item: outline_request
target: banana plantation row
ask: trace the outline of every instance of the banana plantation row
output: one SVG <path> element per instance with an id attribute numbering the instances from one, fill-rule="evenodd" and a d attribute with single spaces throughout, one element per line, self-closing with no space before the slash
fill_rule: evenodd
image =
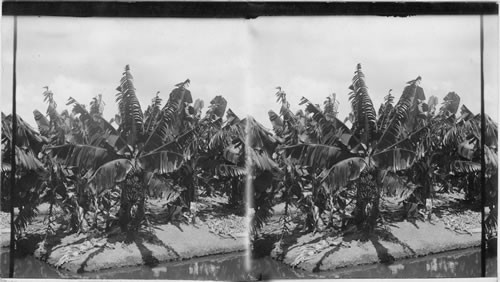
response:
<path id="1" fill-rule="evenodd" d="M 475 115 L 463 104 L 458 114 L 460 98 L 455 92 L 448 93 L 440 107 L 437 98 L 433 96 L 426 100 L 420 77 L 408 82 L 397 103 L 390 90 L 377 112 L 370 98 L 362 69 L 358 63 L 353 77 L 349 95 L 352 111 L 343 122 L 337 114 L 338 102 L 334 95 L 328 97 L 321 106 L 303 97 L 300 103 L 302 109 L 293 113 L 284 91 L 278 88 L 277 101 L 281 107 L 279 114 L 269 110 L 273 133 L 250 116 L 242 120 L 229 109 L 223 96 L 216 96 L 202 115 L 203 101 L 198 99 L 193 102 L 188 80 L 175 86 L 164 105 L 158 92 L 144 112 L 137 98 L 130 69 L 127 65 L 117 88 L 116 101 L 119 113 L 109 121 L 103 117 L 104 104 L 100 95 L 93 98 L 88 108 L 70 96 L 67 103 L 72 109 L 59 112 L 53 93 L 47 88 L 42 97 L 48 106 L 45 114 L 34 110 L 38 132 L 17 115 L 17 132 L 13 132 L 13 117 L 2 115 L 2 210 L 7 212 L 12 204 L 16 210 L 15 231 L 20 235 L 36 215 L 39 204 L 46 203 L 50 206 L 46 234 L 56 232 L 54 222 L 63 222 L 63 227 L 71 232 L 108 231 L 115 225 L 129 235 L 155 223 L 156 214 L 148 205 L 149 199 L 160 199 L 170 212 L 165 217 L 181 212 L 190 213 L 192 203 L 200 195 L 227 195 L 229 205 L 242 211 L 246 208 L 244 194 L 247 171 L 253 185 L 252 214 L 252 231 L 255 235 L 270 217 L 276 204 L 285 203 L 285 213 L 281 228 L 286 235 L 291 216 L 288 212 L 290 206 L 298 207 L 305 229 L 311 232 L 329 228 L 340 229 L 354 227 L 369 234 L 382 220 L 379 211 L 381 196 L 395 196 L 411 210 L 416 211 L 424 207 L 438 189 L 449 191 L 452 186 L 464 190 L 467 200 L 480 203 L 481 189 L 485 189 L 486 195 L 488 236 L 496 236 L 497 192 L 497 124 L 485 114 L 484 147 L 486 186 L 481 186 L 481 115 Z M 10 194 L 12 149 L 16 158 L 14 195 Z M 15 147 L 11 142 L 16 136 Z"/>

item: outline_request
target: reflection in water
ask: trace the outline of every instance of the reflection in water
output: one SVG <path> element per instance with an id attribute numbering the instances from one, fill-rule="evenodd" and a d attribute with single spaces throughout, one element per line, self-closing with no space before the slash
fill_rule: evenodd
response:
<path id="1" fill-rule="evenodd" d="M 333 271 L 313 273 L 291 268 L 281 263 L 271 260 L 267 258 L 256 260 L 254 265 L 254 269 L 262 269 L 264 277 L 272 279 L 289 278 L 439 278 L 474 277 L 480 277 L 481 273 L 481 256 L 480 249 L 469 249 L 467 250 L 455 251 L 418 258 L 399 261 L 389 265 L 385 264 L 377 264 L 360 266 L 341 269 Z M 487 276 L 497 276 L 497 257 L 492 257 L 487 260 Z"/>
<path id="2" fill-rule="evenodd" d="M 54 268 L 45 263 L 38 260 L 31 256 L 16 259 L 15 278 L 87 278 L 110 279 L 178 279 L 201 280 L 213 280 L 246 281 L 252 279 L 245 271 L 244 266 L 244 253 L 234 253 L 227 255 L 221 255 L 176 262 L 162 263 L 154 267 L 142 266 L 130 267 L 126 267 L 79 274 L 76 274 Z M 8 274 L 9 260 L 8 251 L 2 250 L 1 257 L 1 276 L 5 278 Z"/>
<path id="3" fill-rule="evenodd" d="M 399 272 L 405 269 L 405 266 L 403 264 L 399 264 L 400 263 L 396 264 L 393 264 L 388 266 L 388 267 L 391 271 L 392 275 L 396 275 Z"/>
<path id="4" fill-rule="evenodd" d="M 84 273 L 85 278 L 118 279 L 122 278 L 129 279 L 179 279 L 202 280 L 229 280 L 233 281 L 242 280 L 249 280 L 250 278 L 244 270 L 244 253 L 236 253 L 236 254 L 213 256 L 186 261 L 163 263 L 151 268 L 147 266 L 129 267 L 102 271 L 95 273 Z"/>
<path id="5" fill-rule="evenodd" d="M 178 262 L 162 263 L 154 267 L 142 266 L 121 268 L 90 273 L 76 274 L 58 270 L 30 256 L 16 259 L 16 278 L 88 278 L 111 279 L 179 279 L 202 280 L 223 280 L 236 281 L 260 279 L 302 278 L 405 278 L 476 277 L 480 276 L 480 249 L 469 249 L 396 262 L 390 265 L 379 264 L 347 268 L 329 272 L 312 273 L 292 268 L 281 263 L 273 260 L 268 257 L 254 260 L 251 273 L 246 273 L 244 268 L 245 262 L 244 253 L 238 253 L 201 258 Z M 8 269 L 8 250 L 2 249 L 1 258 L 1 277 L 6 277 Z M 487 260 L 487 270 L 488 276 L 497 276 L 496 256 Z"/>

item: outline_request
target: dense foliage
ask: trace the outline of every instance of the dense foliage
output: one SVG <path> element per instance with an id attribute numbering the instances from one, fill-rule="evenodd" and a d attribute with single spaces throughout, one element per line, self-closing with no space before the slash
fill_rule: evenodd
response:
<path id="1" fill-rule="evenodd" d="M 82 232 L 99 229 L 109 230 L 116 225 L 124 232 L 131 234 L 150 221 L 149 215 L 154 216 L 147 206 L 148 198 L 161 198 L 164 205 L 172 211 L 170 215 L 189 210 L 198 193 L 228 193 L 232 205 L 242 205 L 245 166 L 244 147 L 240 146 L 245 139 L 244 124 L 229 108 L 226 120 L 223 120 L 227 104 L 226 100 L 219 95 L 213 99 L 205 115 L 202 115 L 203 102 L 199 100 L 194 101 L 189 90 L 189 79 L 176 85 L 164 106 L 158 92 L 144 112 L 141 108 L 130 69 L 127 65 L 117 88 L 116 100 L 119 112 L 109 122 L 103 118 L 104 105 L 101 94 L 93 98 L 88 108 L 70 96 L 67 103 L 73 110 L 58 112 L 52 91 L 46 87 L 43 98 L 48 104 L 46 115 L 35 109 L 34 117 L 39 129 L 39 133 L 18 117 L 18 140 L 16 148 L 17 176 L 15 194 L 12 198 L 8 194 L 12 132 L 11 117 L 2 117 L 2 182 L 2 206 L 5 210 L 11 202 L 18 210 L 19 232 L 35 214 L 37 206 L 42 203 L 50 203 L 47 231 L 52 232 L 53 223 L 58 220 L 69 232 Z M 229 185 L 218 185 L 223 181 Z"/>
<path id="2" fill-rule="evenodd" d="M 109 122 L 103 117 L 104 103 L 101 95 L 94 96 L 88 107 L 70 96 L 66 105 L 73 108 L 59 112 L 53 93 L 47 86 L 43 96 L 48 106 L 45 115 L 35 109 L 34 114 L 38 132 L 17 116 L 17 132 L 12 131 L 12 116 L 2 115 L 2 210 L 7 211 L 12 204 L 16 210 L 15 228 L 19 233 L 36 214 L 38 206 L 42 203 L 50 204 L 47 231 L 53 233 L 52 224 L 58 220 L 71 232 L 85 232 L 90 229 L 108 231 L 116 225 L 125 233 L 132 233 L 149 224 L 155 214 L 148 208 L 148 198 L 160 198 L 172 212 L 189 211 L 199 194 L 227 193 L 229 206 L 244 210 L 246 201 L 253 210 L 252 232 L 257 233 L 272 215 L 274 204 L 285 203 L 285 214 L 282 218 L 283 235 L 290 231 L 288 225 L 292 219 L 288 211 L 292 204 L 300 209 L 305 231 L 356 228 L 359 232 L 370 233 L 383 219 L 380 214 L 381 197 L 390 196 L 405 204 L 408 213 L 424 210 L 429 214 L 432 210 L 431 201 L 438 189 L 448 193 L 454 186 L 464 190 L 468 201 L 479 203 L 481 194 L 481 169 L 485 170 L 488 215 L 487 224 L 489 236 L 496 236 L 497 196 L 497 124 L 487 116 L 475 115 L 463 104 L 459 112 L 460 96 L 453 92 L 447 94 L 440 108 L 436 97 L 426 98 L 420 77 L 407 82 L 397 102 L 390 90 L 377 112 L 371 99 L 364 73 L 358 63 L 349 88 L 349 99 L 352 112 L 342 121 L 338 116 L 339 105 L 335 94 L 328 96 L 321 107 L 303 96 L 299 105 L 304 108 L 294 113 L 284 91 L 279 87 L 275 97 L 281 107 L 279 113 L 268 111 L 273 133 L 252 117 L 240 118 L 227 107 L 227 101 L 221 96 L 215 96 L 203 115 L 203 100 L 193 100 L 188 80 L 174 86 L 165 104 L 158 91 L 144 112 L 137 97 L 130 66 L 126 66 L 117 88 L 116 101 L 118 112 Z M 15 193 L 10 195 L 11 150 L 16 155 Z M 481 168 L 481 118 L 485 118 L 484 139 L 485 168 Z M 245 200 L 245 186 L 248 179 L 253 185 L 253 197 Z M 15 133 L 17 144 L 11 144 Z"/>
<path id="3" fill-rule="evenodd" d="M 352 111 L 343 123 L 337 116 L 338 103 L 335 93 L 324 101 L 323 108 L 303 96 L 300 104 L 306 107 L 293 114 L 283 89 L 278 87 L 277 102 L 281 104 L 280 114 L 269 110 L 269 116 L 278 145 L 273 158 L 280 166 L 281 174 L 275 174 L 273 193 L 262 206 L 272 206 L 271 202 L 285 202 L 285 215 L 282 220 L 284 233 L 288 231 L 287 223 L 291 220 L 288 215 L 288 205 L 296 205 L 305 214 L 304 229 L 311 231 L 324 230 L 330 228 L 346 229 L 355 226 L 359 231 L 369 233 L 382 219 L 379 212 L 380 198 L 385 195 L 394 197 L 406 207 L 408 214 L 423 211 L 429 217 L 432 210 L 432 199 L 436 192 L 436 187 L 444 187 L 443 191 L 449 191 L 451 186 L 465 190 L 466 198 L 480 203 L 480 169 L 481 115 L 474 115 L 464 105 L 457 118 L 460 97 L 454 91 L 447 94 L 439 110 L 437 98 L 433 96 L 426 100 L 420 77 L 407 83 L 398 101 L 394 104 L 394 97 L 390 90 L 377 113 L 368 92 L 366 79 L 358 63 L 350 88 L 349 98 Z M 496 233 L 496 223 L 497 125 L 486 115 L 485 144 L 487 205 L 491 211 L 488 218 L 491 233 Z M 341 222 L 341 226 L 334 226 L 336 222 Z"/>

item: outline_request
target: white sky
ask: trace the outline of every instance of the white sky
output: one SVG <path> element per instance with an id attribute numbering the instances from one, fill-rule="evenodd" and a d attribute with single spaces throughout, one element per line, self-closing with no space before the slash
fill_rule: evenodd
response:
<path id="1" fill-rule="evenodd" d="M 420 75 L 427 98 L 434 94 L 441 100 L 450 91 L 458 92 L 466 106 L 476 113 L 480 112 L 480 81 L 479 16 L 421 16 L 406 18 L 364 16 L 332 17 L 261 17 L 254 20 L 232 19 L 134 19 L 18 17 L 18 88 L 17 112 L 28 122 L 35 125 L 31 111 L 38 108 L 43 114 L 48 106 L 43 103 L 42 87 L 48 85 L 54 93 L 61 112 L 70 95 L 82 103 L 88 104 L 93 96 L 102 93 L 106 103 L 105 116 L 110 119 L 116 113 L 115 94 L 124 66 L 130 64 L 143 111 L 158 90 L 165 101 L 175 84 L 190 77 L 193 99 L 200 98 L 207 104 L 215 95 L 223 95 L 228 101 L 228 107 L 241 117 L 251 115 L 269 128 L 268 110 L 280 111 L 275 98 L 276 86 L 281 86 L 287 93 L 293 110 L 298 110 L 300 97 L 305 96 L 315 103 L 322 104 L 326 96 L 335 92 L 340 102 L 340 119 L 349 114 L 348 90 L 357 62 L 362 64 L 370 94 L 377 110 L 388 90 L 392 88 L 397 100 L 406 82 Z M 498 16 L 486 16 L 485 21 L 485 77 L 486 113 L 498 120 Z M 2 17 L 2 111 L 10 113 L 12 89 L 12 17 Z"/>

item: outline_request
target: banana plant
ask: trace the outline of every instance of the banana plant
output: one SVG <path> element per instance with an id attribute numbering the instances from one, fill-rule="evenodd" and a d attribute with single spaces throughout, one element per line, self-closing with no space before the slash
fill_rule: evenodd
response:
<path id="1" fill-rule="evenodd" d="M 254 213 L 251 219 L 251 232 L 255 235 L 258 230 L 262 227 L 265 222 L 272 214 L 272 208 L 274 197 L 277 191 L 276 180 L 281 178 L 282 174 L 281 168 L 273 158 L 274 153 L 278 144 L 277 139 L 261 124 L 252 117 L 248 115 L 246 126 L 246 140 L 245 144 L 246 150 L 246 159 L 248 171 L 248 177 L 251 177 L 253 189 L 252 202 L 252 206 Z"/>
<path id="2" fill-rule="evenodd" d="M 300 105 L 306 105 L 307 116 L 311 118 L 306 131 L 309 137 L 306 142 L 300 141 L 295 144 L 288 144 L 280 148 L 286 158 L 290 158 L 300 165 L 310 167 L 317 175 L 317 184 L 323 187 L 329 193 L 334 193 L 348 186 L 356 188 L 356 205 L 353 215 L 358 226 L 367 232 L 374 227 L 379 216 L 379 202 L 385 176 L 390 172 L 397 172 L 407 169 L 413 164 L 417 151 L 416 137 L 423 132 L 414 132 L 419 106 L 425 98 L 423 90 L 420 86 L 421 76 L 409 82 L 396 105 L 392 105 L 393 97 L 389 95 L 378 118 L 368 91 L 364 74 L 359 63 L 351 83 L 349 98 L 352 109 L 351 117 L 352 127 L 348 127 L 334 115 L 324 111 L 317 105 L 303 97 Z"/>
<path id="3" fill-rule="evenodd" d="M 49 140 L 41 135 L 19 116 L 6 115 L 2 112 L 1 114 L 2 122 L 1 134 L 2 138 L 2 167 L 1 171 L 2 193 L 1 201 L 2 211 L 9 212 L 12 205 L 17 209 L 16 215 L 13 223 L 14 231 L 17 235 L 23 230 L 36 215 L 38 211 L 37 207 L 41 202 L 40 195 L 44 192 L 43 182 L 47 175 L 47 171 L 43 162 L 39 159 L 39 155 L 42 151 L 44 146 L 48 144 Z M 12 168 L 11 155 L 14 149 L 16 166 L 15 173 L 15 185 L 13 190 L 14 194 L 11 195 L 11 172 Z M 13 131 L 13 119 L 17 118 L 17 132 Z M 13 144 L 14 134 L 16 137 L 16 144 Z"/>
<path id="4" fill-rule="evenodd" d="M 482 196 L 481 189 L 484 189 L 485 201 L 486 206 L 482 207 L 486 212 L 485 227 L 487 239 L 496 238 L 497 234 L 498 194 L 498 154 L 497 150 L 498 138 L 498 124 L 485 114 L 483 117 L 479 114 L 475 115 L 463 105 L 461 111 L 461 115 L 446 136 L 448 142 L 453 142 L 456 147 L 454 154 L 454 159 L 450 164 L 450 173 L 458 177 L 466 177 L 468 186 L 465 187 L 466 197 L 472 200 L 478 200 Z M 481 167 L 481 140 L 484 136 L 484 161 L 485 167 Z M 483 170 L 485 178 L 485 185 L 481 186 L 481 170 Z M 480 122 L 484 118 L 485 126 L 483 129 Z"/>
<path id="5" fill-rule="evenodd" d="M 85 181 L 85 185 L 97 198 L 117 186 L 121 189 L 120 198 L 119 223 L 123 231 L 136 230 L 142 222 L 145 212 L 145 199 L 149 188 L 161 186 L 166 190 L 179 195 L 169 181 L 165 181 L 165 175 L 172 176 L 189 161 L 196 151 L 196 134 L 197 130 L 195 113 L 190 112 L 192 100 L 191 93 L 187 88 L 190 82 L 189 80 L 179 84 L 173 89 L 166 104 L 160 109 L 161 102 L 157 94 L 151 106 L 144 113 L 137 97 L 130 68 L 127 64 L 117 89 L 116 100 L 119 112 L 113 121 L 118 124 L 118 129 L 102 117 L 102 98 L 98 96 L 91 103 L 90 111 L 87 111 L 85 106 L 71 97 L 67 104 L 73 106 L 72 114 L 77 118 L 77 132 L 81 132 L 82 138 L 66 138 L 49 147 L 50 155 L 66 167 L 74 169 Z M 64 132 L 62 119 L 56 114 L 52 95 L 45 93 L 46 98 L 49 102 L 50 127 L 54 128 L 63 127 L 59 131 Z"/>
<path id="6" fill-rule="evenodd" d="M 221 96 L 216 96 L 211 102 L 207 113 L 200 123 L 203 127 L 200 138 L 200 152 L 198 160 L 199 167 L 201 171 L 202 186 L 206 187 L 207 194 L 210 195 L 214 192 L 219 192 L 228 195 L 228 203 L 233 207 L 243 207 L 243 200 L 246 170 L 245 161 L 245 127 L 246 119 L 241 119 L 230 109 L 225 112 L 227 104 L 226 100 Z M 224 113 L 226 113 L 226 119 L 223 120 Z"/>

